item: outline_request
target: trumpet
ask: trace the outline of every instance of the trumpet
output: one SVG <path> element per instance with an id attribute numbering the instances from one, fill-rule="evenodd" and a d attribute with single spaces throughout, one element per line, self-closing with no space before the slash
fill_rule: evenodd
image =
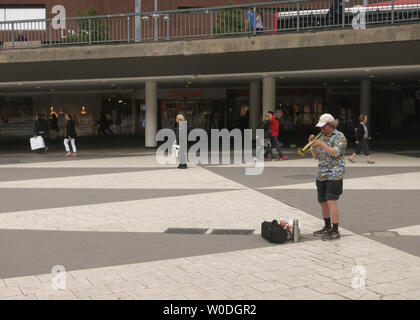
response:
<path id="1" fill-rule="evenodd" d="M 298 149 L 298 154 L 303 157 L 304 156 L 305 156 L 306 151 L 310 148 L 313 143 L 320 138 L 323 133 L 322 131 L 318 133 L 313 140 L 308 143 L 305 147 L 301 148 Z"/>

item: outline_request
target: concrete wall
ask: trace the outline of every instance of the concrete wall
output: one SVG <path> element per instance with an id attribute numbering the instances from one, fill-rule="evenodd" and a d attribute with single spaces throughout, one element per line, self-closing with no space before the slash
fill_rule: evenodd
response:
<path id="1" fill-rule="evenodd" d="M 261 51 L 324 47 L 334 47 L 346 45 L 352 45 L 386 43 L 410 41 L 420 41 L 420 23 L 404 25 L 369 28 L 365 30 L 340 29 L 317 32 L 306 32 L 298 33 L 266 35 L 254 37 L 231 37 L 212 39 L 180 41 L 171 41 L 155 43 L 123 44 L 116 46 L 104 45 L 76 47 L 66 47 L 30 49 L 0 50 L 0 63 L 14 63 L 56 61 L 90 60 L 105 59 L 151 57 L 178 56 L 189 56 L 196 55 Z M 366 52 L 366 57 L 371 53 Z M 364 59 L 363 55 L 358 59 Z"/>

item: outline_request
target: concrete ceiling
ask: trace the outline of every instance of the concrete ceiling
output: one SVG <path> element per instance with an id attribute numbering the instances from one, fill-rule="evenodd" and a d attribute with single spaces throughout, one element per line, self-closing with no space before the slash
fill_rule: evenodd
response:
<path id="1" fill-rule="evenodd" d="M 152 80 L 157 81 L 160 89 L 175 88 L 231 87 L 247 87 L 250 80 L 260 80 L 265 76 L 275 76 L 278 86 L 313 86 L 336 85 L 358 85 L 361 79 L 370 79 L 375 83 L 383 85 L 420 85 L 420 65 L 383 67 L 335 69 L 325 70 L 314 70 L 258 73 L 191 75 L 163 77 L 142 77 L 120 78 L 83 79 L 44 81 L 0 82 L 0 94 L 6 95 L 11 94 L 52 94 L 76 91 L 120 92 L 144 88 L 144 82 Z"/>

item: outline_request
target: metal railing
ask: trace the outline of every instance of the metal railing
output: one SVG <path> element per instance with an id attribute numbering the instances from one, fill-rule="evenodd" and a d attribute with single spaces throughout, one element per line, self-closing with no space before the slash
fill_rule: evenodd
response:
<path id="1" fill-rule="evenodd" d="M 339 28 L 347 28 L 365 25 L 386 24 L 393 24 L 420 20 L 420 0 L 286 0 L 252 4 L 179 10 L 162 11 L 112 15 L 66 18 L 64 28 L 55 28 L 53 19 L 12 21 L 0 22 L 0 46 L 5 49 L 15 48 L 46 47 L 69 45 L 90 45 L 106 43 L 129 43 L 151 41 L 159 41 L 207 38 L 235 35 L 254 35 L 268 33 L 295 32 L 310 29 Z"/>

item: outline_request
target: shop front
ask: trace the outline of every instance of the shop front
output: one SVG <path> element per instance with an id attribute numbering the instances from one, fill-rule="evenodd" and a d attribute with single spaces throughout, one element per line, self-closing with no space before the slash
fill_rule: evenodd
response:
<path id="1" fill-rule="evenodd" d="M 189 129 L 199 128 L 208 131 L 212 129 L 217 129 L 225 127 L 225 111 L 226 107 L 225 98 L 226 94 L 224 89 L 175 89 L 171 90 L 162 90 L 159 102 L 159 128 L 175 128 L 175 118 L 178 113 L 183 114 L 188 124 Z"/>

